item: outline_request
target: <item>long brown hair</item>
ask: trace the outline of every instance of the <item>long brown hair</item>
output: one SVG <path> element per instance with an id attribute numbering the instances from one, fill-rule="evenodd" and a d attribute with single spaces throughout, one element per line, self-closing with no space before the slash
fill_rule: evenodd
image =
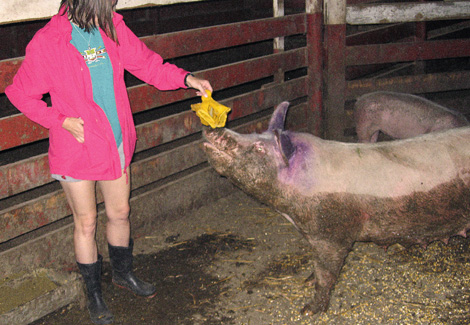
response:
<path id="1" fill-rule="evenodd" d="M 65 8 L 63 15 L 67 14 L 69 19 L 87 32 L 89 32 L 94 28 L 100 27 L 106 34 L 110 38 L 118 44 L 117 34 L 112 20 L 114 11 L 118 0 L 61 0 L 60 9 Z"/>

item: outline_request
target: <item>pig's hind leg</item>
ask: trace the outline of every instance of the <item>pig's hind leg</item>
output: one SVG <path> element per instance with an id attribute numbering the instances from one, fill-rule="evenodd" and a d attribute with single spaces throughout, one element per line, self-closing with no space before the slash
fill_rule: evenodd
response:
<path id="1" fill-rule="evenodd" d="M 337 280 L 345 259 L 352 247 L 352 243 L 346 247 L 343 245 L 339 245 L 326 240 L 316 240 L 308 239 L 313 248 L 313 252 L 314 272 L 307 278 L 306 283 L 315 286 L 314 298 L 304 306 L 301 313 L 305 315 L 313 315 L 320 312 L 324 312 L 328 309 L 330 296 L 332 290 Z"/>

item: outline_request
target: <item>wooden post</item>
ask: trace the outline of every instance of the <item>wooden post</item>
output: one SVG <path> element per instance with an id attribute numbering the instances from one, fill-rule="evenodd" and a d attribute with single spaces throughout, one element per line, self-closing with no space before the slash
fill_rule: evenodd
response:
<path id="1" fill-rule="evenodd" d="M 321 136 L 323 132 L 322 119 L 322 104 L 323 98 L 322 94 L 323 86 L 323 64 L 322 33 L 322 0 L 306 0 L 307 32 L 308 69 L 307 87 L 308 91 L 308 108 L 309 115 L 307 118 L 309 125 L 308 131 L 317 136 Z"/>
<path id="2" fill-rule="evenodd" d="M 425 41 L 427 37 L 426 32 L 426 23 L 427 22 L 424 21 L 420 22 L 416 22 L 415 25 L 415 33 L 416 41 Z M 424 74 L 426 70 L 426 62 L 421 60 L 422 61 L 415 61 L 414 72 L 415 76 L 417 74 Z M 424 0 L 419 0 L 419 2 L 424 2 Z"/>
<path id="3" fill-rule="evenodd" d="M 282 17 L 285 15 L 284 4 L 284 0 L 273 0 L 273 11 L 274 17 Z M 284 37 L 278 37 L 274 39 L 274 52 L 276 53 L 282 51 L 284 51 Z"/>
<path id="4" fill-rule="evenodd" d="M 346 0 L 324 0 L 325 37 L 324 43 L 325 49 L 325 61 L 326 59 L 324 80 L 325 86 L 324 92 L 325 100 L 324 117 L 325 137 L 329 139 L 340 140 L 345 140 L 344 134 L 346 114 L 344 109 L 346 85 L 345 75 L 346 35 Z"/>
<path id="5" fill-rule="evenodd" d="M 283 17 L 284 15 L 284 0 L 273 0 L 273 13 L 274 17 Z M 285 48 L 284 43 L 284 37 L 275 37 L 273 43 L 273 49 L 274 53 L 276 53 L 283 52 Z M 284 82 L 285 75 L 285 71 L 281 70 L 280 68 L 274 76 L 274 83 L 280 83 Z"/>

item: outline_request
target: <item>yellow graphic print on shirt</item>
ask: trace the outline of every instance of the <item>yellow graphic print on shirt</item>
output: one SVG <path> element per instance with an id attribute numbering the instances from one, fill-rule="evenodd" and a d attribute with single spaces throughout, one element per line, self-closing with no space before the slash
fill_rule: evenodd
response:
<path id="1" fill-rule="evenodd" d="M 99 59 L 103 59 L 106 57 L 102 54 L 106 53 L 106 49 L 101 46 L 97 48 L 90 48 L 87 50 L 85 50 L 85 53 L 81 53 L 81 54 L 85 60 L 85 61 L 88 65 L 99 62 Z"/>

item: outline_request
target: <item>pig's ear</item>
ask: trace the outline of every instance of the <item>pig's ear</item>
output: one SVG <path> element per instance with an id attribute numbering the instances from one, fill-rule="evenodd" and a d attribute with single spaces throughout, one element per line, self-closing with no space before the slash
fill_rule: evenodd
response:
<path id="1" fill-rule="evenodd" d="M 296 149 L 290 138 L 286 133 L 276 129 L 274 132 L 276 139 L 277 144 L 282 157 L 284 162 L 287 167 L 289 167 L 289 161 L 290 159 L 293 155 Z"/>
<path id="2" fill-rule="evenodd" d="M 284 130 L 285 119 L 289 105 L 289 102 L 285 101 L 285 102 L 280 103 L 276 108 L 271 118 L 268 129 L 269 132 L 272 132 L 277 129 Z"/>

